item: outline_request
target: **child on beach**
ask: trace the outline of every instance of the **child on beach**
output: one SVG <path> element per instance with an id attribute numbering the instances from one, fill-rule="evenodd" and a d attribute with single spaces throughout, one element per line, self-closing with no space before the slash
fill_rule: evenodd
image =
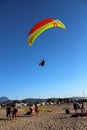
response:
<path id="1" fill-rule="evenodd" d="M 12 119 L 16 119 L 18 112 L 17 108 L 13 107 L 12 114 Z"/>

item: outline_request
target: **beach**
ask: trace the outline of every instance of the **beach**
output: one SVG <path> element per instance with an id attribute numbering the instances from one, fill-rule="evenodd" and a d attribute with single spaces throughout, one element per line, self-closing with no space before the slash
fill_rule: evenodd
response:
<path id="1" fill-rule="evenodd" d="M 74 118 L 76 117 L 71 118 L 71 116 L 74 112 L 73 108 L 72 110 L 71 108 L 71 113 L 69 114 L 65 114 L 65 112 L 63 108 L 67 106 L 72 107 L 72 104 L 64 104 L 62 105 L 46 105 L 41 107 L 42 110 L 46 110 L 44 111 L 40 111 L 38 114 L 38 115 L 31 116 L 27 115 L 25 115 L 25 112 L 19 112 L 18 117 L 15 119 L 11 120 L 7 120 L 6 118 L 6 114 L 5 109 L 1 109 L 0 112 L 0 130 L 87 130 L 87 117 L 85 116 L 86 117 L 82 117 Z M 47 111 L 49 110 L 54 110 L 52 111 Z"/>

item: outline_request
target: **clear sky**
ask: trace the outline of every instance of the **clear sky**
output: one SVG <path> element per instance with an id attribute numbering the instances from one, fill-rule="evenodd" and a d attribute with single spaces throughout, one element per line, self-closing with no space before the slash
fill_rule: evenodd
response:
<path id="1" fill-rule="evenodd" d="M 85 0 L 0 0 L 0 96 L 6 96 L 11 99 L 15 99 L 16 98 L 20 99 L 27 98 L 43 98 L 58 97 L 81 96 L 87 96 L 87 1 Z M 27 44 L 27 37 L 30 30 L 36 23 L 45 18 L 53 18 L 61 20 L 65 25 L 67 29 L 65 30 L 58 28 L 51 28 L 44 32 L 37 38 L 32 47 Z M 45 67 L 41 67 L 37 64 L 44 58 L 46 62 Z"/>

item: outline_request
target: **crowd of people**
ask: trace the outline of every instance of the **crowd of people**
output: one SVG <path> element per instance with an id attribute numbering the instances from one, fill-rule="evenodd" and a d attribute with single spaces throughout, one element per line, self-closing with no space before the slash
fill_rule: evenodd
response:
<path id="1" fill-rule="evenodd" d="M 6 109 L 6 116 L 8 120 L 15 119 L 16 119 L 16 118 L 18 115 L 18 110 L 15 106 L 13 107 L 10 106 L 10 104 L 7 104 Z M 27 115 L 31 115 L 32 116 L 36 115 L 37 116 L 39 112 L 39 106 L 38 108 L 37 104 L 31 104 L 29 107 L 29 111 L 25 114 Z"/>
<path id="2" fill-rule="evenodd" d="M 74 110 L 75 113 L 70 117 L 74 117 L 83 116 L 87 115 L 87 113 L 85 109 L 84 104 L 83 102 L 74 101 L 73 106 L 73 108 L 71 107 L 65 107 L 64 109 L 66 114 L 70 114 L 72 109 Z"/>
<path id="3" fill-rule="evenodd" d="M 74 102 L 73 105 L 73 107 L 75 111 L 75 113 L 78 113 L 79 109 L 82 114 L 86 113 L 85 112 L 85 110 L 83 102 L 79 103 L 80 102 Z"/>
<path id="4" fill-rule="evenodd" d="M 76 101 L 76 102 L 73 103 L 73 108 L 75 112 L 73 116 L 72 114 L 72 117 L 77 116 L 81 116 L 79 115 L 84 116 L 86 112 L 85 110 L 84 103 L 82 102 L 80 103 Z M 18 110 L 15 106 L 13 107 L 10 106 L 10 104 L 7 104 L 6 109 L 6 116 L 8 120 L 15 119 L 16 119 L 16 118 L 18 115 Z M 38 116 L 39 110 L 39 108 L 37 104 L 31 104 L 28 109 L 30 110 L 24 115 L 29 115 L 34 116 L 34 115 Z M 68 114 L 70 114 L 71 110 L 70 112 L 71 108 L 69 107 L 65 107 L 64 110 L 65 108 L 65 113 Z"/>
<path id="5" fill-rule="evenodd" d="M 84 106 L 84 103 L 82 102 L 78 103 L 80 102 L 74 102 L 73 105 L 73 109 L 74 107 L 75 114 L 74 114 L 70 117 L 83 117 L 87 116 L 87 113 Z"/>

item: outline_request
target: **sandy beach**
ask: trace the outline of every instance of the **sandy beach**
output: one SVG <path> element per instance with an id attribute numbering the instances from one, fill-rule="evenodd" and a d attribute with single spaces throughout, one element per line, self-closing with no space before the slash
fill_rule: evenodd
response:
<path id="1" fill-rule="evenodd" d="M 51 112 L 48 112 L 44 111 L 46 112 L 40 111 L 37 117 L 36 115 L 34 116 L 29 116 L 23 115 L 26 113 L 22 112 L 19 112 L 19 117 L 18 115 L 17 119 L 9 120 L 6 119 L 6 114 L 5 109 L 1 109 L 0 112 L 0 130 L 87 130 L 87 117 L 81 117 L 75 118 L 71 118 L 71 116 L 74 112 L 74 110 L 72 109 L 70 114 L 68 115 L 66 115 L 63 109 L 63 108 L 67 106 L 67 104 L 65 105 L 50 105 L 42 106 L 42 109 L 47 110 L 45 109 L 57 110 L 54 112 L 55 111 Z M 69 105 L 72 106 L 72 104 Z"/>

